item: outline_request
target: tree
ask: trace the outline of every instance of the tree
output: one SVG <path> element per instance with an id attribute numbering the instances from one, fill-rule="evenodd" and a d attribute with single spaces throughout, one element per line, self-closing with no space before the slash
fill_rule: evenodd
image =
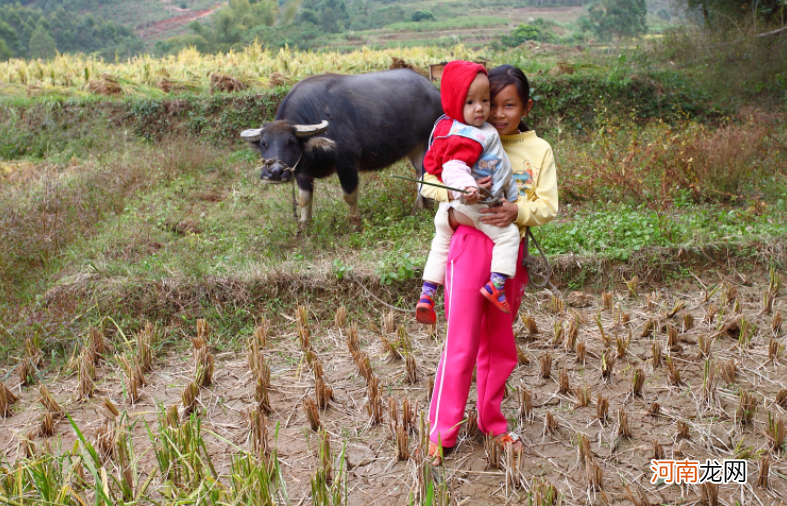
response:
<path id="1" fill-rule="evenodd" d="M 738 22 L 749 19 L 769 24 L 783 24 L 787 13 L 787 3 L 783 0 L 758 0 L 754 2 L 747 0 L 678 0 L 684 2 L 689 11 L 693 11 L 701 14 L 707 28 L 725 28 Z"/>
<path id="2" fill-rule="evenodd" d="M 425 10 L 418 10 L 413 13 L 412 18 L 413 22 L 430 21 L 437 21 L 434 15 L 431 11 Z"/>
<path id="3" fill-rule="evenodd" d="M 646 22 L 647 8 L 645 0 L 601 0 L 601 2 L 590 7 L 588 12 L 592 28 L 602 40 L 608 40 L 614 37 L 618 39 L 636 37 L 646 32 L 647 28 Z"/>
<path id="4" fill-rule="evenodd" d="M 28 50 L 28 53 L 31 58 L 36 58 L 47 59 L 56 56 L 57 52 L 57 47 L 54 39 L 44 27 L 42 24 L 39 24 L 33 32 L 30 38 Z"/>
<path id="5" fill-rule="evenodd" d="M 13 57 L 13 54 L 3 39 L 0 39 L 0 62 L 6 61 Z"/>

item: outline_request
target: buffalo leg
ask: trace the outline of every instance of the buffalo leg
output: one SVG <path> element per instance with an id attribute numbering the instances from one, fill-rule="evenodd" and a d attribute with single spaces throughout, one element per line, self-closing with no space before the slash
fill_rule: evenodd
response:
<path id="1" fill-rule="evenodd" d="M 416 179 L 421 179 L 423 172 L 423 162 L 426 151 L 426 144 L 420 144 L 409 153 L 406 155 L 415 170 Z M 425 200 L 416 187 L 416 199 L 412 214 L 414 214 L 418 211 L 427 207 Z"/>
<path id="2" fill-rule="evenodd" d="M 343 197 L 350 209 L 350 218 L 353 225 L 356 229 L 360 230 L 362 225 L 361 217 L 358 205 L 359 185 L 359 179 L 357 169 L 354 167 L 343 170 L 336 170 L 344 193 Z"/>
<path id="3" fill-rule="evenodd" d="M 298 173 L 296 180 L 299 190 L 299 203 L 300 209 L 299 230 L 302 230 L 308 227 L 312 219 L 312 206 L 314 189 L 313 178 Z"/>

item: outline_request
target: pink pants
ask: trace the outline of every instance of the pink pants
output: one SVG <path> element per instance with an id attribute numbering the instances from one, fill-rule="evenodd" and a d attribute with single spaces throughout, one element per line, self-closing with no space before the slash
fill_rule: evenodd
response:
<path id="1" fill-rule="evenodd" d="M 507 281 L 505 290 L 511 309 L 511 314 L 505 314 L 488 302 L 479 291 L 490 277 L 493 242 L 482 232 L 466 226 L 459 226 L 453 235 L 448 256 L 445 286 L 447 329 L 445 344 L 437 371 L 430 411 L 430 440 L 445 447 L 454 447 L 463 419 L 472 379 L 473 367 L 477 368 L 477 405 L 479 429 L 486 434 L 499 435 L 507 432 L 507 421 L 501 409 L 506 382 L 518 361 L 513 326 L 528 279 L 527 269 L 521 266 L 524 245 L 520 244 L 516 276 Z"/>

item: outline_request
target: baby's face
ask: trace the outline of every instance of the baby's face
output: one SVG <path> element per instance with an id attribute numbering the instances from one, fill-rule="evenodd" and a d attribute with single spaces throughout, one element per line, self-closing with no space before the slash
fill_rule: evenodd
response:
<path id="1" fill-rule="evenodd" d="M 463 117 L 466 124 L 477 127 L 482 126 L 489 116 L 490 110 L 490 88 L 489 81 L 486 75 L 479 73 L 472 82 L 469 88 L 463 111 Z"/>

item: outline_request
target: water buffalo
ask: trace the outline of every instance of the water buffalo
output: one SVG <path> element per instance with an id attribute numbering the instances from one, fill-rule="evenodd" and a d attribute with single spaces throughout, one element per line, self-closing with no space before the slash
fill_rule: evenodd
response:
<path id="1" fill-rule="evenodd" d="M 314 179 L 337 174 L 354 224 L 359 227 L 361 221 L 358 205 L 359 171 L 371 171 L 384 168 L 406 156 L 415 168 L 418 178 L 422 172 L 422 163 L 431 129 L 442 112 L 439 92 L 426 78 L 409 69 L 397 69 L 361 75 L 344 75 L 326 74 L 307 78 L 296 84 L 283 100 L 274 120 L 258 129 L 246 130 L 241 135 L 259 151 L 264 161 L 261 178 L 267 182 L 288 182 L 293 174 L 299 189 L 301 210 L 299 229 L 311 222 Z"/>

